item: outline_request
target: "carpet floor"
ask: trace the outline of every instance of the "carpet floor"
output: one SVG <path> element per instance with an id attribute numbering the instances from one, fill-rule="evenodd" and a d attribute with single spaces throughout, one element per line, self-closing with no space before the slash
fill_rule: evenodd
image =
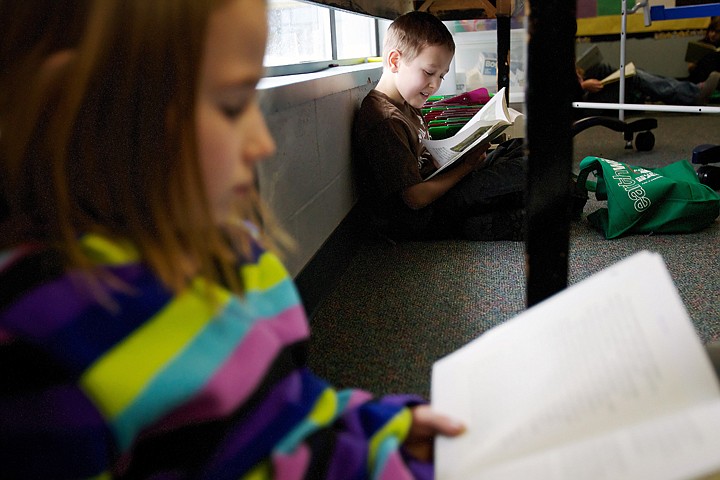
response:
<path id="1" fill-rule="evenodd" d="M 310 367 L 339 387 L 361 387 L 378 394 L 401 392 L 429 395 L 432 363 L 496 325 L 511 318 L 525 308 L 524 244 L 520 242 L 469 242 L 464 241 L 412 242 L 394 245 L 379 241 L 363 244 L 333 290 L 315 310 L 311 319 Z M 571 225 L 568 276 L 568 284 L 573 284 L 633 253 L 645 249 L 660 253 L 664 258 L 701 340 L 707 342 L 720 339 L 720 220 L 698 233 L 675 235 L 632 235 L 608 241 L 584 217 L 605 204 L 591 198 L 585 207 L 583 218 Z M 654 148 L 647 152 L 626 149 L 622 134 L 600 127 L 588 129 L 574 137 L 574 166 L 586 155 L 600 156 L 639 166 L 654 167 L 689 158 L 693 147 L 705 143 L 720 143 L 720 116 L 696 114 L 653 114 L 658 120 Z"/>

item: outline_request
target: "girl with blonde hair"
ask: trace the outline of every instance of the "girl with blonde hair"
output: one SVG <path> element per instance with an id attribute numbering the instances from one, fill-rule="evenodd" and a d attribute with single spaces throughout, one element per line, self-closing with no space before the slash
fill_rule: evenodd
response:
<path id="1" fill-rule="evenodd" d="M 293 282 L 273 251 L 274 228 L 256 193 L 254 165 L 273 154 L 275 147 L 258 106 L 255 87 L 261 76 L 267 25 L 264 0 L 103 0 L 82 2 L 48 2 L 44 8 L 65 8 L 63 16 L 43 14 L 40 23 L 28 22 L 28 15 L 6 15 L 24 2 L 2 2 L 2 24 L 16 36 L 31 28 L 36 34 L 23 44 L 6 37 L 0 43 L 0 372 L 0 461 L 4 478 L 404 478 L 432 476 L 432 444 L 435 434 L 458 435 L 463 427 L 409 395 L 374 399 L 363 390 L 336 390 L 305 368 L 308 323 Z"/>

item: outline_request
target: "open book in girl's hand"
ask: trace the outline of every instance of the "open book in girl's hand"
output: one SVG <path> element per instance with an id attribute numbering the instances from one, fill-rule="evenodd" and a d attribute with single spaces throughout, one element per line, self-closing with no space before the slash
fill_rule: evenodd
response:
<path id="1" fill-rule="evenodd" d="M 655 480 L 697 478 L 720 471 L 720 387 L 707 355 L 660 255 L 644 250 L 559 293 L 488 332 L 434 364 L 432 375 L 432 408 L 466 422 L 467 432 L 456 438 L 437 437 L 435 453 L 437 480 L 462 479 L 569 479 L 651 479 Z"/>
<path id="2" fill-rule="evenodd" d="M 475 149 L 490 143 L 501 135 L 506 129 L 514 124 L 523 114 L 507 107 L 504 88 L 502 88 L 456 133 L 452 137 L 439 140 L 423 139 L 423 144 L 431 154 L 438 169 L 424 180 L 428 180 L 447 168 L 467 153 Z"/>

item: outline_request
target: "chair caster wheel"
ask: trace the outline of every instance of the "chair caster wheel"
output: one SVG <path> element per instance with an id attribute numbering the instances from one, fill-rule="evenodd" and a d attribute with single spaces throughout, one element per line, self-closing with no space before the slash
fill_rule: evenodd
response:
<path id="1" fill-rule="evenodd" d="M 697 173 L 700 183 L 704 184 L 708 186 L 714 190 L 720 190 L 720 167 L 707 165 L 703 165 L 698 168 Z"/>
<path id="2" fill-rule="evenodd" d="M 653 133 L 649 131 L 644 131 L 646 132 L 641 132 L 636 135 L 635 144 L 635 148 L 639 151 L 650 151 L 654 146 L 655 142 L 655 138 Z"/>

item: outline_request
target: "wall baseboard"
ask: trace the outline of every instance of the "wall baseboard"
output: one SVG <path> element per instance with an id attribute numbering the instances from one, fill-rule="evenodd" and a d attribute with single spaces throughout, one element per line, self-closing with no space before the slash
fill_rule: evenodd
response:
<path id="1" fill-rule="evenodd" d="M 311 319 L 315 310 L 327 296 L 331 293 L 350 264 L 363 241 L 367 239 L 367 233 L 363 226 L 359 207 L 355 205 L 302 270 L 295 276 L 295 281 L 309 318 Z"/>

